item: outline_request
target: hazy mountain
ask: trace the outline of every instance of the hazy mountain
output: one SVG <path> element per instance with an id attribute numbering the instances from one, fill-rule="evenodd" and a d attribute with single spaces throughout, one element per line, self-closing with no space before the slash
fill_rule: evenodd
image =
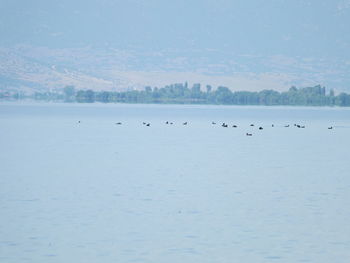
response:
<path id="1" fill-rule="evenodd" d="M 350 68 L 350 0 L 294 1 L 274 0 L 270 1 L 254 0 L 250 1 L 212 0 L 190 1 L 134 0 L 125 1 L 105 0 L 46 1 L 42 0 L 21 1 L 17 0 L 0 0 L 0 87 L 58 88 L 70 84 L 82 88 L 105 89 L 118 89 L 148 85 L 163 85 L 174 82 L 201 82 L 215 85 L 225 85 L 235 89 L 262 89 L 266 88 L 285 89 L 292 85 L 301 86 L 319 84 L 338 90 L 350 90 L 349 74 Z"/>

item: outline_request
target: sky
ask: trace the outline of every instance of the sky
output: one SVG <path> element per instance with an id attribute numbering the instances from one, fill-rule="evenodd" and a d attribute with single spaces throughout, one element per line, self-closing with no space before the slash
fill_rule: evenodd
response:
<path id="1" fill-rule="evenodd" d="M 234 0 L 179 0 L 175 1 L 153 0 L 74 0 L 50 0 L 0 0 L 0 24 L 1 44 L 10 45 L 17 43 L 25 43 L 44 46 L 65 47 L 92 45 L 110 45 L 116 47 L 153 49 L 176 48 L 180 49 L 199 48 L 234 50 L 238 52 L 258 54 L 278 54 L 308 56 L 349 56 L 350 38 L 350 1 L 340 0 L 317 0 L 311 1 L 289 0 L 252 0 L 248 1 Z"/>
<path id="2" fill-rule="evenodd" d="M 350 61 L 350 0 L 208 0 L 178 0 L 174 1 L 160 0 L 77 0 L 0 0 L 0 46 L 10 47 L 21 44 L 53 48 L 106 47 L 127 50 L 159 51 L 174 50 L 180 53 L 184 52 L 188 57 L 188 51 L 229 52 L 234 55 L 257 56 L 281 56 L 292 58 L 339 60 L 339 64 Z"/>

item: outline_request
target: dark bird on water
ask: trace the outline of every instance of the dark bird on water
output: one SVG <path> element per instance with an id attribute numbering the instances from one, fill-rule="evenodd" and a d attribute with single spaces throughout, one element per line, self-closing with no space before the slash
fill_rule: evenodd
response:
<path id="1" fill-rule="evenodd" d="M 246 136 L 252 136 L 252 134 L 250 133 L 246 133 Z"/>
<path id="2" fill-rule="evenodd" d="M 328 127 L 328 129 L 333 129 L 333 126 L 329 126 L 331 127 Z"/>
<path id="3" fill-rule="evenodd" d="M 121 125 L 122 123 L 121 122 L 117 122 L 116 125 Z"/>
<path id="4" fill-rule="evenodd" d="M 289 127 L 291 125 L 286 125 L 283 127 Z"/>
<path id="5" fill-rule="evenodd" d="M 255 124 L 251 124 L 249 125 L 253 127 L 254 125 Z"/>
<path id="6" fill-rule="evenodd" d="M 263 127 L 259 127 L 259 130 L 263 130 Z"/>
<path id="7" fill-rule="evenodd" d="M 169 124 L 168 120 L 167 122 L 166 120 L 166 124 Z"/>
<path id="8" fill-rule="evenodd" d="M 183 125 L 187 125 L 189 123 L 185 122 L 184 121 Z"/>
<path id="9" fill-rule="evenodd" d="M 149 127 L 150 125 L 150 123 L 148 123 L 145 125 Z"/>
<path id="10" fill-rule="evenodd" d="M 217 123 L 213 122 L 211 123 L 214 125 Z"/>
<path id="11" fill-rule="evenodd" d="M 220 126 L 224 127 L 228 127 L 229 126 L 225 123 L 224 123 Z"/>
<path id="12" fill-rule="evenodd" d="M 274 127 L 274 124 L 272 124 L 272 127 Z"/>
<path id="13" fill-rule="evenodd" d="M 231 127 L 236 128 L 237 128 L 237 125 L 234 125 Z"/>

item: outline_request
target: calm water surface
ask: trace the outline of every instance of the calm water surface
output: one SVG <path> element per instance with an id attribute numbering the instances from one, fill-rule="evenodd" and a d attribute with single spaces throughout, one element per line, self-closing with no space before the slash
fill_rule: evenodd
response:
<path id="1" fill-rule="evenodd" d="M 212 263 L 253 262 L 337 262 L 350 262 L 350 163 L 349 159 L 350 139 L 350 110 L 335 108 L 227 107 L 221 106 L 126 105 L 23 104 L 0 104 L 0 262 L 82 262 Z M 293 123 L 305 125 L 305 129 L 294 128 Z M 229 128 L 220 127 L 221 122 L 229 123 Z M 148 128 L 141 122 L 148 122 L 152 125 Z M 166 126 L 165 121 L 175 122 Z M 254 136 L 245 136 L 248 131 Z M 187 120 L 188 126 L 182 125 Z M 238 128 L 231 128 L 234 123 Z"/>

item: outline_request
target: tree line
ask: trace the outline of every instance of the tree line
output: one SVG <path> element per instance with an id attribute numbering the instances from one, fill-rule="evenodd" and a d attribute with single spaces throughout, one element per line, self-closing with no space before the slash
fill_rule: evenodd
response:
<path id="1" fill-rule="evenodd" d="M 258 92 L 240 91 L 232 92 L 229 88 L 221 86 L 214 90 L 210 85 L 206 85 L 205 90 L 202 89 L 200 84 L 194 84 L 190 89 L 187 83 L 177 83 L 160 88 L 147 86 L 142 90 L 134 90 L 118 92 L 108 92 L 110 91 L 95 92 L 91 90 L 81 90 L 75 91 L 73 86 L 64 88 L 65 101 L 74 101 L 82 103 L 92 103 L 96 101 L 104 103 L 114 102 L 125 103 L 145 103 L 190 104 L 208 104 L 231 105 L 299 105 L 322 106 L 350 106 L 350 95 L 345 93 L 341 93 L 335 97 L 333 89 L 326 95 L 326 88 L 319 85 L 311 87 L 300 88 L 292 87 L 287 91 L 283 92 L 279 92 L 274 90 L 263 90 Z"/>
<path id="2" fill-rule="evenodd" d="M 147 86 L 142 90 L 110 91 L 77 90 L 72 86 L 66 86 L 61 93 L 51 92 L 37 92 L 29 97 L 35 100 L 57 101 L 87 103 L 101 102 L 104 103 L 150 103 L 173 104 L 207 104 L 230 105 L 284 105 L 307 106 L 350 106 L 350 94 L 342 93 L 335 95 L 333 89 L 326 93 L 326 88 L 319 85 L 311 87 L 297 88 L 293 86 L 287 91 L 281 92 L 273 90 L 263 90 L 258 92 L 242 91 L 231 91 L 228 87 L 220 86 L 214 90 L 209 84 L 202 88 L 200 84 L 195 84 L 190 88 L 186 82 L 169 85 L 161 88 Z M 4 96 L 0 92 L 0 99 Z M 17 97 L 13 99 L 20 99 L 24 97 Z"/>

